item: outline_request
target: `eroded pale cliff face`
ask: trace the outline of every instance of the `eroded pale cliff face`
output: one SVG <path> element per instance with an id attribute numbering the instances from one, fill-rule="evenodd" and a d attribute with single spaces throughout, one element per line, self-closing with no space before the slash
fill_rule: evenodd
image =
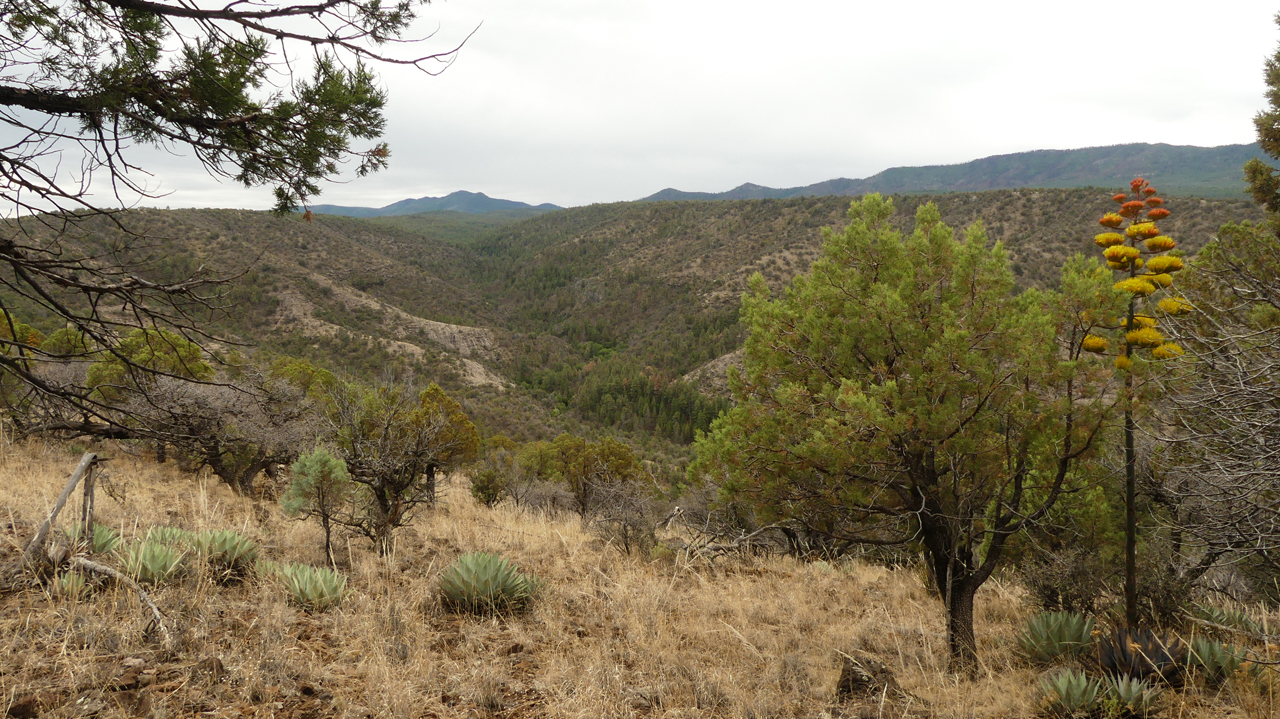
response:
<path id="1" fill-rule="evenodd" d="M 441 347 L 457 365 L 461 377 L 470 385 L 506 387 L 511 383 L 484 364 L 496 361 L 502 355 L 493 331 L 483 328 L 450 324 L 421 318 L 382 302 L 346 285 L 337 283 L 322 275 L 310 273 L 308 279 L 331 293 L 331 297 L 352 309 L 366 309 L 377 313 L 385 337 L 395 338 L 383 340 L 391 351 L 413 357 L 423 357 L 428 351 L 411 340 L 424 338 Z M 292 287 L 280 292 L 281 305 L 277 315 L 276 327 L 292 329 L 308 336 L 332 336 L 343 328 L 316 316 L 317 305 Z"/>
<path id="2" fill-rule="evenodd" d="M 695 385 L 700 391 L 708 396 L 732 399 L 727 377 L 729 368 L 735 366 L 741 369 L 744 365 L 744 350 L 740 348 L 729 353 L 716 358 L 681 377 L 682 381 Z"/>

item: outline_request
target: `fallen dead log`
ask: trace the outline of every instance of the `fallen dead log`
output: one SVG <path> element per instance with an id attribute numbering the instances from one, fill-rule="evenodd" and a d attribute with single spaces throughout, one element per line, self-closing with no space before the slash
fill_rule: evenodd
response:
<path id="1" fill-rule="evenodd" d="M 135 591 L 140 600 L 149 611 L 152 618 L 152 625 L 161 636 L 163 645 L 167 650 L 171 645 L 171 635 L 163 620 L 163 616 L 158 607 L 143 588 L 130 577 L 109 566 L 92 561 L 76 555 L 69 560 L 70 566 L 79 568 L 109 577 Z"/>

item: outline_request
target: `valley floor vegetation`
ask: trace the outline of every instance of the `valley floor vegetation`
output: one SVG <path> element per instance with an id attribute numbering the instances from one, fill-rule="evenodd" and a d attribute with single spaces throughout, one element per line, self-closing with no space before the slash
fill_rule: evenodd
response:
<path id="1" fill-rule="evenodd" d="M 272 572 L 249 571 L 230 577 L 209 562 L 186 561 L 181 572 L 146 585 L 173 633 L 170 646 L 162 645 L 134 591 L 89 577 L 82 583 L 16 581 L 0 591 L 0 697 L 8 716 L 547 717 L 995 717 L 1065 716 L 1062 702 L 1080 700 L 1090 716 L 1271 717 L 1280 709 L 1280 683 L 1265 661 L 1280 660 L 1280 648 L 1221 633 L 1231 623 L 1274 634 L 1280 613 L 1218 600 L 1197 610 L 1214 621 L 1188 626 L 1185 642 L 1205 657 L 1214 641 L 1260 663 L 1219 658 L 1216 671 L 1189 665 L 1177 687 L 1165 686 L 1140 713 L 1124 713 L 1096 675 L 1101 626 L 1038 614 L 1040 602 L 1014 575 L 999 575 L 981 587 L 975 599 L 979 668 L 973 681 L 949 674 L 945 614 L 921 566 L 890 567 L 871 558 L 803 562 L 787 555 L 695 552 L 694 535 L 673 521 L 653 552 L 628 554 L 599 536 L 574 512 L 533 511 L 506 500 L 490 508 L 472 498 L 465 477 L 442 481 L 437 509 L 413 518 L 382 557 L 369 542 L 342 535 L 333 552 L 344 583 L 331 607 L 307 604 Z M 111 458 L 98 482 L 97 522 L 115 532 L 121 545 L 164 535 L 171 541 L 228 530 L 255 544 L 258 565 L 323 567 L 329 563 L 318 523 L 291 521 L 276 504 L 235 494 L 206 470 L 195 473 L 104 447 Z M 0 553 L 14 560 L 76 465 L 78 450 L 32 441 L 0 445 Z M 441 577 L 460 557 L 479 552 L 500 555 L 537 585 L 529 604 L 494 613 L 464 611 L 441 596 Z M 846 655 L 893 676 L 879 691 L 859 695 L 857 678 L 843 668 Z M 106 551 L 90 555 L 113 563 Z"/>

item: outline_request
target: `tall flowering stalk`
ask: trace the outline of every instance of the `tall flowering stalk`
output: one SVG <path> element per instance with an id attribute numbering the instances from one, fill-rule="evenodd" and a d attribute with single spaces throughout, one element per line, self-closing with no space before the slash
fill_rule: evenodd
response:
<path id="1" fill-rule="evenodd" d="M 1140 177 L 1130 182 L 1131 194 L 1118 193 L 1113 198 L 1119 206 L 1118 211 L 1105 214 L 1098 222 L 1107 230 L 1095 236 L 1095 242 L 1102 250 L 1108 266 L 1122 276 L 1113 287 L 1128 295 L 1126 316 L 1098 327 L 1115 331 L 1117 340 L 1114 364 L 1124 375 L 1124 430 L 1126 485 L 1126 570 L 1125 581 L 1126 621 L 1131 628 L 1137 625 L 1136 549 L 1137 544 L 1135 422 L 1133 408 L 1135 359 L 1141 359 L 1144 352 L 1153 360 L 1168 360 L 1184 354 L 1180 346 L 1167 340 L 1159 328 L 1159 316 L 1183 314 L 1191 310 L 1189 303 L 1172 295 L 1173 274 L 1183 268 L 1182 258 L 1168 254 L 1176 245 L 1174 240 L 1160 233 L 1156 224 L 1171 214 L 1150 184 Z M 1083 349 L 1100 354 L 1111 353 L 1111 342 L 1101 335 L 1090 335 L 1084 339 Z"/>

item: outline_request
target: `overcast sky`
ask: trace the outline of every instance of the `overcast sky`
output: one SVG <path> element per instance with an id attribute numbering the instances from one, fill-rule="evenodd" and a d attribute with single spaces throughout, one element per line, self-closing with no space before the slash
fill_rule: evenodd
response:
<path id="1" fill-rule="evenodd" d="M 418 32 L 439 31 L 429 46 L 444 49 L 478 28 L 450 68 L 437 78 L 393 67 L 380 73 L 390 93 L 386 139 L 393 149 L 389 171 L 326 188 L 317 202 L 369 206 L 464 189 L 531 203 L 550 202 L 564 206 L 637 199 L 667 187 L 719 192 L 747 182 L 777 187 L 804 185 L 837 177 L 862 178 L 893 166 L 959 163 L 994 154 L 1142 142 L 1208 146 L 1254 141 L 1251 117 L 1264 106 L 1263 63 L 1280 42 L 1275 0 L 1183 1 L 1143 4 L 1080 0 L 1070 2 L 791 0 L 439 0 L 423 9 Z M 157 157 L 154 181 L 172 194 L 155 202 L 162 206 L 269 207 L 270 188 L 247 190 L 209 179 L 190 162 Z"/>

